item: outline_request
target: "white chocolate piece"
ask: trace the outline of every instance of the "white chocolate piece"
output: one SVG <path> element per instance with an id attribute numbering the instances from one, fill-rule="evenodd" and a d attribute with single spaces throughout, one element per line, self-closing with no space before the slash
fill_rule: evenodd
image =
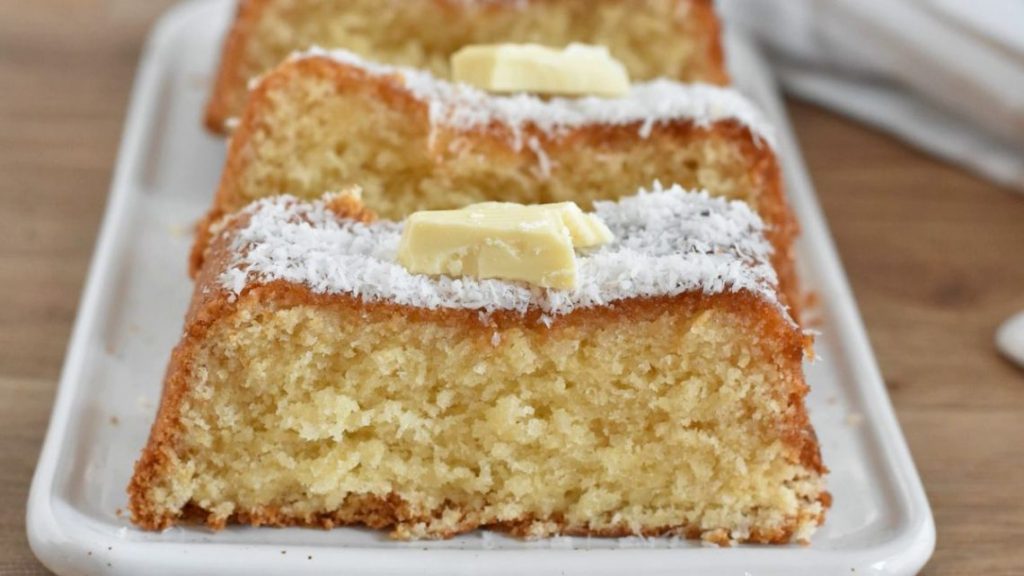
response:
<path id="1" fill-rule="evenodd" d="M 455 210 L 423 211 L 412 214 L 406 221 L 397 256 L 398 262 L 411 273 L 457 277 L 469 276 L 481 279 L 493 278 L 522 281 L 546 288 L 571 289 L 577 285 L 577 267 L 575 249 L 592 247 L 612 241 L 612 233 L 595 215 L 583 213 L 573 202 L 530 206 L 512 203 L 486 202 Z"/>
<path id="2" fill-rule="evenodd" d="M 606 47 L 580 44 L 571 44 L 562 50 L 533 44 L 468 45 L 451 56 L 452 77 L 457 82 L 465 83 L 489 92 L 502 93 L 523 92 L 554 95 L 620 97 L 626 95 L 630 89 L 628 73 L 622 63 L 612 57 Z"/>

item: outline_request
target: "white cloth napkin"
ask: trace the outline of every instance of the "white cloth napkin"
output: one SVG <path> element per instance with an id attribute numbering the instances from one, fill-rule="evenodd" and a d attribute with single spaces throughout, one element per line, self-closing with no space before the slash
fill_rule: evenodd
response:
<path id="1" fill-rule="evenodd" d="M 718 0 L 727 25 L 741 27 L 763 42 L 783 88 L 796 96 L 833 109 L 890 132 L 927 151 L 968 168 L 999 183 L 1024 193 L 1024 0 Z"/>

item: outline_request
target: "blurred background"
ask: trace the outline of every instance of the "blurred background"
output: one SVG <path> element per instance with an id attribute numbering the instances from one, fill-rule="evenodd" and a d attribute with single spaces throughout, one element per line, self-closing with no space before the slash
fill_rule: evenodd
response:
<path id="1" fill-rule="evenodd" d="M 993 339 L 998 326 L 1024 306 L 1024 2 L 1017 0 L 788 1 L 740 0 L 722 2 L 727 22 L 764 42 L 788 95 L 788 110 L 871 338 L 885 380 L 934 509 L 939 543 L 925 574 L 1024 574 L 1024 392 L 1024 371 L 999 354 Z M 149 28 L 172 0 L 10 0 L 0 3 L 0 303 L 0 508 L 0 575 L 45 574 L 29 550 L 24 533 L 24 505 L 105 202 L 134 73 Z"/>

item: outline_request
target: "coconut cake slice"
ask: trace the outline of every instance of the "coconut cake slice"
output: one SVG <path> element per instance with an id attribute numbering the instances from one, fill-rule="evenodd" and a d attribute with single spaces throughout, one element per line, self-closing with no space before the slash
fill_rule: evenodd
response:
<path id="1" fill-rule="evenodd" d="M 762 221 L 745 203 L 660 186 L 619 200 L 595 202 L 595 213 L 615 240 L 578 254 L 578 285 L 561 291 L 503 280 L 411 274 L 395 261 L 404 223 L 375 220 L 355 197 L 345 194 L 311 202 L 288 196 L 259 200 L 226 220 L 199 275 L 182 340 L 173 353 L 157 418 L 129 488 L 133 521 L 148 530 L 182 523 L 323 526 L 358 524 L 386 530 L 396 538 L 445 538 L 479 528 L 502 530 L 528 538 L 561 534 L 607 536 L 672 534 L 721 542 L 804 542 L 822 521 L 829 502 L 819 450 L 803 401 L 808 390 L 801 368 L 812 342 L 782 306 Z"/>

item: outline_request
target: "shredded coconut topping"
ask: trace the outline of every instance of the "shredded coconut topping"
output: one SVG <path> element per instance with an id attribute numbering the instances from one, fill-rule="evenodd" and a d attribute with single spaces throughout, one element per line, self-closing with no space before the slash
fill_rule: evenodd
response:
<path id="1" fill-rule="evenodd" d="M 421 308 L 474 309 L 485 315 L 498 310 L 517 311 L 539 310 L 548 321 L 575 309 L 602 306 L 622 299 L 678 295 L 695 290 L 707 294 L 747 291 L 779 307 L 776 275 L 768 260 L 773 248 L 764 238 L 762 221 L 745 203 L 710 197 L 706 192 L 687 192 L 677 185 L 665 190 L 656 182 L 651 192 L 643 189 L 635 196 L 595 204 L 595 211 L 614 234 L 615 241 L 579 255 L 578 286 L 572 290 L 545 289 L 510 281 L 411 274 L 395 260 L 404 224 L 384 220 L 368 224 L 338 217 L 326 207 L 324 201 L 304 202 L 287 195 L 257 201 L 241 212 L 248 224 L 232 233 L 230 264 L 218 281 L 234 298 L 250 285 L 281 280 L 304 285 L 316 293 L 350 295 L 368 301 L 385 301 Z"/>
<path id="2" fill-rule="evenodd" d="M 719 121 L 734 120 L 746 126 L 758 141 L 764 141 L 774 147 L 775 135 L 770 125 L 754 104 L 734 89 L 699 83 L 686 84 L 664 78 L 642 83 L 634 83 L 628 95 L 621 98 L 542 98 L 528 94 L 501 95 L 491 94 L 468 85 L 453 83 L 436 77 L 424 70 L 370 62 L 351 52 L 340 49 L 314 48 L 291 55 L 293 59 L 323 57 L 360 69 L 371 75 L 399 77 L 410 94 L 427 105 L 432 126 L 443 126 L 458 131 L 467 131 L 498 122 L 508 126 L 514 137 L 513 145 L 518 150 L 524 145 L 522 131 L 527 125 L 546 133 L 556 135 L 569 129 L 589 124 L 621 125 L 639 123 L 638 135 L 647 139 L 655 125 L 673 121 L 686 120 L 703 127 Z"/>

